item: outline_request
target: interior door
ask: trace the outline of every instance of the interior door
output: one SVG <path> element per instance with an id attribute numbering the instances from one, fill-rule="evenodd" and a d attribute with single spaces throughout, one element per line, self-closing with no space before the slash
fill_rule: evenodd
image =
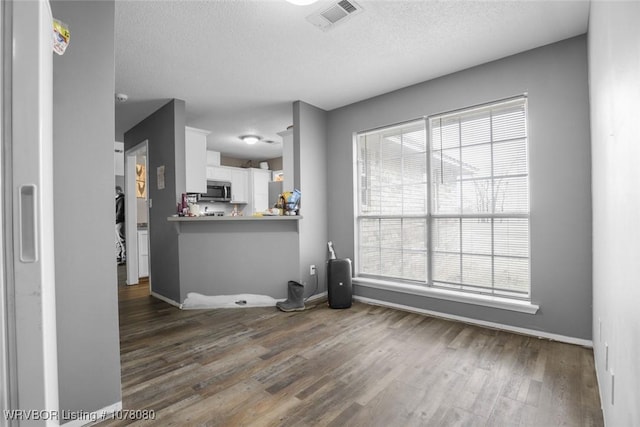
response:
<path id="1" fill-rule="evenodd" d="M 149 197 L 148 146 L 148 139 L 140 143 L 125 152 L 125 218 L 127 265 L 127 285 L 133 285 L 138 284 L 141 271 L 148 272 L 144 275 L 149 276 L 149 283 L 151 287 L 151 278 L 149 272 L 149 262 L 150 254 L 140 257 L 142 251 L 147 252 L 149 248 L 141 248 L 138 243 L 138 223 L 140 218 L 147 223 L 147 230 L 149 230 L 149 209 L 151 202 Z M 142 177 L 138 173 L 137 166 L 142 166 Z M 144 183 L 142 187 L 139 186 L 140 180 Z M 140 265 L 141 261 L 147 265 Z"/>
<path id="2" fill-rule="evenodd" d="M 53 237 L 52 104 L 52 19 L 48 0 L 32 1 L 2 1 L 2 24 L 2 174 L 2 296 L 3 345 L 5 405 L 10 409 L 32 409 L 53 411 L 58 409 L 57 354 L 56 335 L 54 250 Z M 40 420 L 33 425 L 57 425 L 57 420 Z"/>

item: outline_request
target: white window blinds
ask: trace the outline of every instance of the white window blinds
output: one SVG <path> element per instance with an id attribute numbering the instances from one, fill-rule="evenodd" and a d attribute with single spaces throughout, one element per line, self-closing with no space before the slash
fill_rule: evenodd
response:
<path id="1" fill-rule="evenodd" d="M 358 262 L 361 274 L 396 279 L 417 281 L 427 283 L 427 220 L 425 216 L 428 207 L 427 196 L 427 148 L 425 122 L 421 121 L 358 136 L 358 192 L 359 196 L 358 213 L 358 243 L 359 253 Z"/>
<path id="2" fill-rule="evenodd" d="M 524 97 L 509 101 L 429 118 L 431 140 L 432 202 L 431 229 L 433 234 L 432 247 L 432 284 L 436 286 L 514 296 L 528 296 L 530 287 L 529 272 L 529 191 L 526 116 L 526 101 Z"/>
<path id="3" fill-rule="evenodd" d="M 523 298 L 529 297 L 529 208 L 528 145 L 526 119 L 526 99 L 522 97 L 481 107 L 434 116 L 428 119 L 429 145 L 424 120 L 359 135 L 357 139 L 358 156 L 357 269 L 359 275 L 388 279 L 410 281 L 445 288 Z"/>

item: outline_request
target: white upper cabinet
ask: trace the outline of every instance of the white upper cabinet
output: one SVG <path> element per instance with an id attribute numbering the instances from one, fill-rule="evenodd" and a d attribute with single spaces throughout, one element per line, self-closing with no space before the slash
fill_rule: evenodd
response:
<path id="1" fill-rule="evenodd" d="M 231 173 L 231 181 L 232 185 L 231 189 L 232 195 L 232 202 L 237 203 L 248 203 L 249 198 L 248 195 L 248 169 L 232 168 Z"/>
<path id="2" fill-rule="evenodd" d="M 272 177 L 272 171 L 253 168 L 242 168 L 223 166 L 206 166 L 206 179 L 210 181 L 223 181 L 231 183 L 231 203 L 244 204 L 248 206 L 244 209 L 245 215 L 250 215 L 256 212 L 262 212 L 269 207 L 268 195 L 269 195 L 268 187 Z"/>
<path id="3" fill-rule="evenodd" d="M 269 170 L 251 168 L 249 171 L 249 199 L 250 197 L 248 208 L 246 214 L 250 215 L 256 212 L 262 212 L 269 208 L 269 194 L 268 187 L 271 180 L 271 171 Z"/>
<path id="4" fill-rule="evenodd" d="M 232 178 L 232 174 L 231 169 L 233 168 L 221 166 L 206 166 L 206 180 L 212 181 L 216 181 L 231 182 Z"/>
<path id="5" fill-rule="evenodd" d="M 206 147 L 207 141 L 207 135 L 211 132 L 203 130 L 189 127 L 185 127 L 185 180 L 186 192 L 191 193 L 206 193 L 207 178 L 206 174 L 207 170 L 207 151 Z"/>
<path id="6" fill-rule="evenodd" d="M 220 166 L 221 156 L 220 157 L 220 152 L 210 150 L 206 150 L 206 162 L 207 166 Z"/>
<path id="7" fill-rule="evenodd" d="M 206 179 L 210 181 L 216 181 L 231 182 L 231 202 L 236 203 L 248 203 L 249 199 L 248 188 L 248 169 L 223 166 L 206 166 Z"/>
<path id="8" fill-rule="evenodd" d="M 283 151 L 282 155 L 283 161 L 283 191 L 293 191 L 295 186 L 294 179 L 294 151 L 293 130 L 290 129 L 286 131 L 278 133 L 282 138 L 283 142 Z"/>

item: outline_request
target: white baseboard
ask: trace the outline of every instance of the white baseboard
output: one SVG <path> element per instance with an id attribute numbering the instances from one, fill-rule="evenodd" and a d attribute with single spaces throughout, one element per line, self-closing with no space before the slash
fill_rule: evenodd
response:
<path id="1" fill-rule="evenodd" d="M 71 415 L 79 418 L 60 425 L 62 427 L 80 427 L 88 425 L 108 419 L 113 417 L 116 412 L 122 410 L 122 400 L 113 404 L 94 412 L 90 413 L 74 413 Z"/>
<path id="2" fill-rule="evenodd" d="M 486 327 L 526 335 L 572 344 L 593 348 L 593 341 L 550 333 L 524 328 L 481 320 L 434 311 L 369 298 L 357 296 L 353 296 L 354 300 L 362 302 L 367 304 L 399 309 L 400 310 L 442 318 Z"/>
<path id="3" fill-rule="evenodd" d="M 168 298 L 153 291 L 150 291 L 150 295 L 158 299 L 167 303 L 180 309 L 182 309 L 182 304 L 179 303 Z"/>

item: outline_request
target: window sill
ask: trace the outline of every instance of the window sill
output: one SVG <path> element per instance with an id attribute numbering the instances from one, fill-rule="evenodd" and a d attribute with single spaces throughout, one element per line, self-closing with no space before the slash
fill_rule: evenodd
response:
<path id="1" fill-rule="evenodd" d="M 353 277 L 353 283 L 360 286 L 399 292 L 414 295 L 418 295 L 433 298 L 489 307 L 531 314 L 535 314 L 538 310 L 539 306 L 527 301 L 521 301 L 505 298 L 459 292 L 454 291 L 401 283 L 365 278 Z"/>

